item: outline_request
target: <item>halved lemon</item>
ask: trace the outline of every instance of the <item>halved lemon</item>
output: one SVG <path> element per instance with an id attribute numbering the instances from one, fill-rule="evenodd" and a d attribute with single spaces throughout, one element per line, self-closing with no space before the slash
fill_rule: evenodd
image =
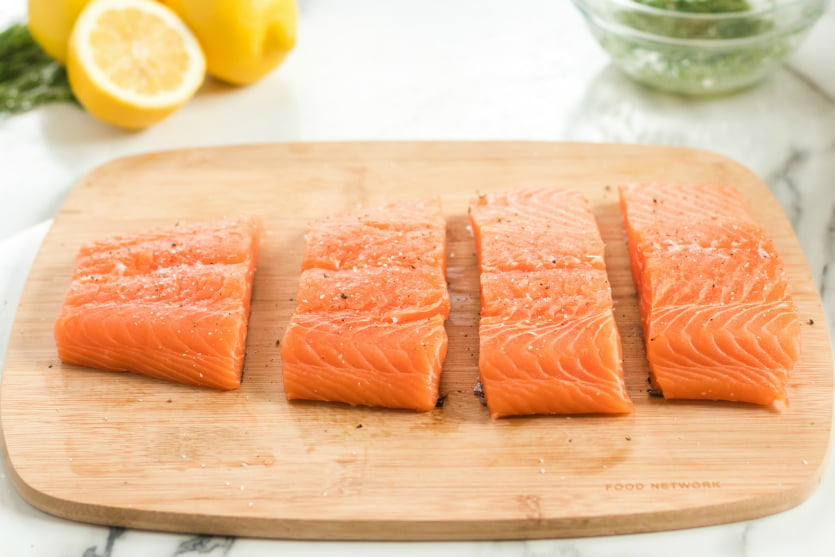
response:
<path id="1" fill-rule="evenodd" d="M 74 93 L 86 110 L 101 120 L 126 129 L 140 129 L 156 123 L 172 113 L 193 96 L 203 82 L 206 68 L 205 58 L 195 37 L 175 13 L 162 4 L 148 0 L 94 0 L 79 14 L 70 37 L 67 68 L 69 81 Z"/>

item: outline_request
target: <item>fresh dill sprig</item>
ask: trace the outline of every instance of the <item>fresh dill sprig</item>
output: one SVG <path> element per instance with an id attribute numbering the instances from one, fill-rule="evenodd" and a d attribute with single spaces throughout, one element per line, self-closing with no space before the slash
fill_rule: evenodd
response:
<path id="1" fill-rule="evenodd" d="M 0 32 L 0 114 L 14 114 L 27 111 L 43 104 L 59 101 L 77 102 L 71 90 L 64 67 L 45 53 L 32 37 L 26 25 L 15 23 Z"/>

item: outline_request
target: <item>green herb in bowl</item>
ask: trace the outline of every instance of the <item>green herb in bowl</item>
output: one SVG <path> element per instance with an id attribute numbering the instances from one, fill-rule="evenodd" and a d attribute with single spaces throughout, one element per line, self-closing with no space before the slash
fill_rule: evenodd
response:
<path id="1" fill-rule="evenodd" d="M 748 37 L 768 32 L 773 28 L 773 22 L 769 13 L 759 14 L 753 11 L 750 3 L 746 0 L 635 0 L 635 3 L 655 8 L 655 11 L 637 12 L 633 9 L 624 8 L 617 11 L 613 16 L 620 22 L 634 29 L 665 37 L 691 39 L 734 39 Z M 709 17 L 698 17 L 682 18 L 680 13 L 703 14 Z M 735 16 L 711 17 L 717 14 L 735 14 Z"/>
<path id="2" fill-rule="evenodd" d="M 634 0 L 638 3 L 659 9 L 695 13 L 714 13 L 737 12 L 750 10 L 751 6 L 748 0 Z"/>

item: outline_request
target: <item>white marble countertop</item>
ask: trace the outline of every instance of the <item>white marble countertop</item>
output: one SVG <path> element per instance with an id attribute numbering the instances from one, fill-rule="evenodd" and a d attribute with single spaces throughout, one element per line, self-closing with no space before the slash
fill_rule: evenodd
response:
<path id="1" fill-rule="evenodd" d="M 653 92 L 632 83 L 615 70 L 591 37 L 573 6 L 567 0 L 483 1 L 301 0 L 300 43 L 285 65 L 264 80 L 246 89 L 231 89 L 210 81 L 184 109 L 159 125 L 141 133 L 124 133 L 98 122 L 72 105 L 54 105 L 0 121 L 0 350 L 2 361 L 17 302 L 30 264 L 55 212 L 74 183 L 92 168 L 119 156 L 178 147 L 280 141 L 431 139 L 573 140 L 684 145 L 714 150 L 746 164 L 770 186 L 792 220 L 822 295 L 830 324 L 835 316 L 833 263 L 835 247 L 835 6 L 831 8 L 789 65 L 760 86 L 730 97 L 693 101 Z M 820 487 L 806 502 L 788 512 L 749 522 L 672 532 L 585 539 L 496 542 L 417 543 L 301 542 L 165 534 L 91 526 L 51 517 L 32 508 L 17 494 L 0 463 L 0 556 L 65 556 L 69 557 L 327 555 L 354 552 L 366 555 L 559 556 L 762 556 L 835 554 L 835 458 Z M 0 0 L 0 26 L 24 18 L 26 0 Z"/>

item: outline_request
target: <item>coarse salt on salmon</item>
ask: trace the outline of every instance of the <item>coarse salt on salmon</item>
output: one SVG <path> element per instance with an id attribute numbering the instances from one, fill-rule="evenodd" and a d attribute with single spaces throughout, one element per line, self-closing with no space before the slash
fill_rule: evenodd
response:
<path id="1" fill-rule="evenodd" d="M 83 245 L 77 256 L 71 283 L 54 326 L 54 334 L 59 356 L 64 363 L 113 371 L 129 371 L 155 378 L 225 390 L 239 388 L 244 360 L 250 301 L 261 228 L 259 219 L 247 217 L 209 222 L 179 225 L 143 233 L 124 235 Z"/>
<path id="2" fill-rule="evenodd" d="M 448 345 L 444 322 L 451 310 L 445 275 L 446 225 L 438 199 L 400 202 L 333 215 L 312 222 L 308 227 L 296 308 L 281 343 L 282 373 L 286 398 L 340 402 L 357 405 L 426 410 L 434 408 L 438 398 L 440 374 Z"/>
<path id="3" fill-rule="evenodd" d="M 726 185 L 633 184 L 620 187 L 621 206 L 626 226 L 633 276 L 637 289 L 652 384 L 667 398 L 727 400 L 767 405 L 786 398 L 786 386 L 789 374 L 800 354 L 800 323 L 783 263 L 772 242 L 747 211 L 737 189 Z"/>
<path id="4" fill-rule="evenodd" d="M 481 304 L 479 370 L 486 402 L 492 417 L 534 414 L 629 413 L 634 409 L 624 385 L 621 342 L 614 319 L 612 295 L 605 268 L 603 244 L 588 201 L 572 190 L 537 188 L 480 196 L 470 204 L 470 215 L 480 264 Z"/>

